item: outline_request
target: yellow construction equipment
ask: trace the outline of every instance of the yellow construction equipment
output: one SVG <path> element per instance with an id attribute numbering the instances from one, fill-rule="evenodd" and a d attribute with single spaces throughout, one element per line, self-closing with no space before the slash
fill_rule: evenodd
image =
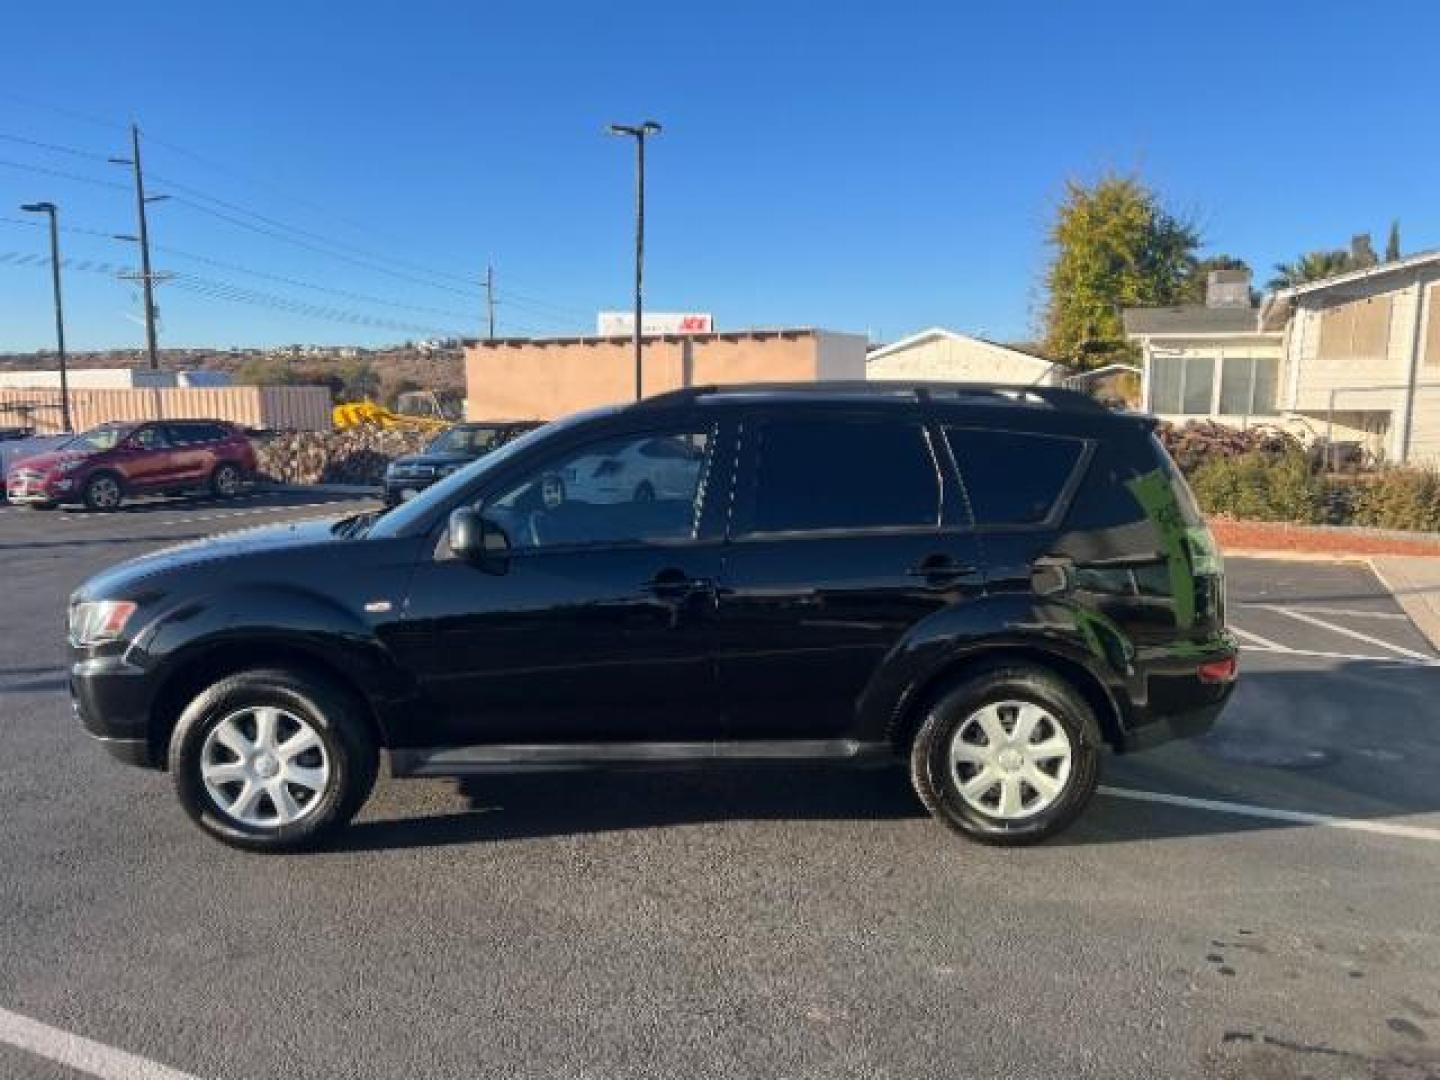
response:
<path id="1" fill-rule="evenodd" d="M 450 426 L 450 422 L 440 418 L 410 415 L 394 412 L 369 400 L 338 405 L 332 409 L 332 421 L 335 429 L 342 430 L 365 426 L 422 431 L 440 431 Z"/>

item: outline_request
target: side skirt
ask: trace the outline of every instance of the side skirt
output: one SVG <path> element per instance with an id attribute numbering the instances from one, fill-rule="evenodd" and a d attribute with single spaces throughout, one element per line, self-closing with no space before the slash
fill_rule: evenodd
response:
<path id="1" fill-rule="evenodd" d="M 831 761 L 857 764 L 880 763 L 894 757 L 889 743 L 848 740 L 757 740 L 706 742 L 624 742 L 533 744 L 490 744 L 474 746 L 396 749 L 389 752 L 393 777 L 445 777 L 492 773 L 536 772 L 635 767 L 659 767 L 728 762 L 807 761 Z"/>

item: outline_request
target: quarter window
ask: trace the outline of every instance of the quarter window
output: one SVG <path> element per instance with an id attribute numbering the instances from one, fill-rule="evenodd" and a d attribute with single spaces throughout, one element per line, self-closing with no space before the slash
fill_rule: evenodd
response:
<path id="1" fill-rule="evenodd" d="M 694 538 L 711 440 L 707 433 L 688 431 L 660 435 L 622 436 L 594 442 L 546 465 L 485 504 L 486 514 L 506 529 L 515 548 L 681 541 Z"/>
<path id="2" fill-rule="evenodd" d="M 952 427 L 946 429 L 946 439 L 957 462 L 976 525 L 1026 525 L 1045 521 L 1076 470 L 1083 451 L 1083 442 L 1073 438 L 1026 433 Z"/>
<path id="3" fill-rule="evenodd" d="M 759 429 L 750 533 L 936 526 L 941 514 L 941 487 L 934 459 L 920 422 L 878 420 L 806 419 L 769 421 Z"/>

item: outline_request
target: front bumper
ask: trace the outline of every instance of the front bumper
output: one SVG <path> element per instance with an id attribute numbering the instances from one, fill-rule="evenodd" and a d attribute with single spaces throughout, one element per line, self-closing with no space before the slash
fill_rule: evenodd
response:
<path id="1" fill-rule="evenodd" d="M 77 658 L 71 666 L 69 686 L 73 712 L 85 731 L 102 743 L 113 756 L 130 764 L 152 766 L 156 765 L 149 743 L 149 725 L 151 682 L 148 671 L 126 662 L 122 655 Z"/>
<path id="2" fill-rule="evenodd" d="M 13 476 L 8 479 L 6 487 L 6 497 L 11 504 L 49 504 L 63 501 L 74 497 L 77 486 L 75 480 L 70 477 L 48 478 L 17 478 Z"/>

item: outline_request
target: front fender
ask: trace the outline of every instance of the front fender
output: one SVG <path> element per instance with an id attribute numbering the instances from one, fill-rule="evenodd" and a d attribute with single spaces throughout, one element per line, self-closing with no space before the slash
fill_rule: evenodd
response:
<path id="1" fill-rule="evenodd" d="M 1127 681 L 1133 676 L 1134 646 L 1113 621 L 1065 599 L 1012 593 L 987 595 L 940 611 L 915 625 L 892 649 L 869 682 L 858 703 L 858 724 L 865 739 L 888 739 L 894 726 L 924 690 L 956 664 L 984 653 L 1006 650 L 1038 653 L 1083 668 L 1101 689 L 1123 725 L 1127 718 Z"/>

